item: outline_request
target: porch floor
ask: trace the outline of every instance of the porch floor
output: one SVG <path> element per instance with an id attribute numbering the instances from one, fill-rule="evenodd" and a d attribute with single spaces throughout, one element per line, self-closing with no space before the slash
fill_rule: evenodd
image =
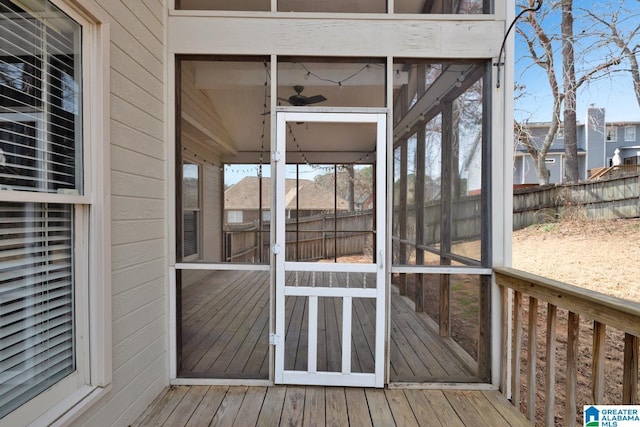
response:
<path id="1" fill-rule="evenodd" d="M 173 386 L 166 389 L 146 410 L 136 421 L 133 426 L 285 426 L 403 426 L 528 426 L 532 425 L 497 391 L 485 391 L 347 388 L 339 387 L 289 386 L 255 387 L 235 386 Z"/>
<path id="2" fill-rule="evenodd" d="M 219 271 L 211 274 L 182 290 L 182 361 L 179 376 L 186 377 L 232 379 L 269 379 L 269 276 L 267 272 Z M 424 313 L 416 313 L 408 298 L 400 296 L 394 286 L 391 297 L 390 381 L 398 382 L 478 382 L 475 361 L 451 339 L 442 339 L 436 330 L 435 323 Z M 318 369 L 322 371 L 340 371 L 341 355 L 339 350 L 342 325 L 341 299 L 333 298 L 320 302 L 319 313 Z M 368 299 L 354 300 L 352 368 L 354 372 L 373 372 L 373 353 L 375 338 L 375 301 Z M 306 370 L 308 305 L 303 297 L 288 297 L 286 305 L 287 320 L 285 369 Z"/>

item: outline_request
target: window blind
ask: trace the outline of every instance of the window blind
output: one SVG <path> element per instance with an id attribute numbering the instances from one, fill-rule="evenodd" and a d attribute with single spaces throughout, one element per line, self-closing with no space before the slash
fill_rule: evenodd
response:
<path id="1" fill-rule="evenodd" d="M 44 1 L 32 0 L 24 2 L 31 10 L 24 10 L 7 0 L 0 0 L 0 188 L 14 190 L 56 193 L 60 192 L 82 194 L 82 168 L 81 95 L 80 26 L 55 7 Z"/>
<path id="2" fill-rule="evenodd" d="M 74 342 L 73 253 L 73 208 L 67 205 L 28 203 L 1 203 L 0 208 L 0 417 L 42 392 L 75 370 Z"/>

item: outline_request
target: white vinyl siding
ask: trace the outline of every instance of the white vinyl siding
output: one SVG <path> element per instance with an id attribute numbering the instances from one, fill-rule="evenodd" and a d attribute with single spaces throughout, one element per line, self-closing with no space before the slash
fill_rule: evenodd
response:
<path id="1" fill-rule="evenodd" d="M 204 164 L 203 189 L 203 230 L 207 230 L 203 235 L 203 257 L 207 260 L 218 262 L 222 261 L 222 235 L 221 231 L 222 217 L 222 203 L 219 202 L 223 200 L 222 181 L 222 172 L 220 167 L 214 165 Z"/>
<path id="2" fill-rule="evenodd" d="M 112 312 L 113 386 L 108 399 L 98 402 L 73 423 L 78 426 L 130 425 L 153 400 L 167 383 L 166 312 L 166 222 L 165 199 L 166 171 L 165 98 L 163 24 L 163 3 L 153 0 L 126 2 L 106 0 L 77 0 L 82 6 L 103 8 L 97 12 L 110 25 L 110 35 L 106 47 L 110 54 L 109 81 L 110 128 L 111 180 L 110 197 L 111 231 Z"/>

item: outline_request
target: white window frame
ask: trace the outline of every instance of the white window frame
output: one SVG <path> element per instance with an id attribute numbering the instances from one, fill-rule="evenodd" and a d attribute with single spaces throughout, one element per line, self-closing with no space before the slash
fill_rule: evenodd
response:
<path id="1" fill-rule="evenodd" d="M 617 139 L 618 131 L 618 127 L 616 126 L 607 126 L 606 129 L 606 137 L 605 137 L 607 142 L 617 142 L 618 138 Z"/>
<path id="2" fill-rule="evenodd" d="M 239 210 L 235 209 L 237 210 L 228 210 L 227 212 L 227 216 L 226 220 L 228 224 L 241 224 L 243 221 L 243 210 Z M 230 221 L 230 220 L 232 216 L 235 220 L 236 215 L 240 217 L 240 221 Z"/>
<path id="3" fill-rule="evenodd" d="M 564 130 L 563 126 L 559 126 L 556 133 L 556 139 L 564 140 Z"/>
<path id="4" fill-rule="evenodd" d="M 67 377 L 2 418 L 2 423 L 8 425 L 35 425 L 68 424 L 72 422 L 110 391 L 112 380 L 111 259 L 110 196 L 109 97 L 110 93 L 108 72 L 109 68 L 110 32 L 106 17 L 91 0 L 77 0 L 73 5 L 63 0 L 48 0 L 63 11 L 82 27 L 82 51 L 83 165 L 84 195 L 70 194 L 41 193 L 0 189 L 0 201 L 9 202 L 59 203 L 73 206 L 75 226 L 74 252 L 76 268 L 75 299 L 75 325 L 77 370 Z"/>
<path id="5" fill-rule="evenodd" d="M 624 131 L 624 141 L 627 142 L 631 142 L 636 140 L 636 126 L 634 125 L 632 126 L 625 126 Z"/>

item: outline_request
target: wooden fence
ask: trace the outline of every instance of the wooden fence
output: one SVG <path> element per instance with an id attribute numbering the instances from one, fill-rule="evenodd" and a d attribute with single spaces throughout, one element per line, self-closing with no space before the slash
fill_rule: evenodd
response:
<path id="1" fill-rule="evenodd" d="M 296 219 L 286 220 L 286 242 L 285 255 L 287 260 L 306 261 L 312 261 L 352 255 L 367 255 L 372 256 L 374 239 L 373 224 L 373 210 L 355 212 L 318 215 Z M 245 263 L 268 262 L 270 251 L 270 222 L 264 222 L 262 231 L 258 230 L 258 223 L 228 226 L 224 233 L 224 246 L 225 262 Z"/>
<path id="2" fill-rule="evenodd" d="M 553 221 L 558 219 L 576 216 L 591 219 L 611 219 L 640 217 L 640 173 L 636 172 L 613 178 L 570 185 L 552 185 L 515 190 L 513 200 L 513 223 L 514 229 L 521 229 L 533 224 Z"/>
<path id="3" fill-rule="evenodd" d="M 535 224 L 575 216 L 591 219 L 611 219 L 640 217 L 640 172 L 612 178 L 572 185 L 553 185 L 514 190 L 513 229 L 520 229 Z M 373 238 L 373 212 L 369 210 L 353 213 L 327 214 L 287 221 L 286 256 L 288 260 L 310 261 L 365 253 L 372 250 Z M 226 262 L 269 262 L 269 223 L 264 223 L 262 233 L 258 229 L 258 223 L 229 225 L 224 233 L 224 252 Z M 451 224 L 451 238 L 453 242 L 479 239 L 481 226 L 481 195 L 472 195 L 452 201 Z M 407 235 L 399 238 L 398 222 L 394 221 L 394 243 L 400 241 L 411 246 L 431 246 L 440 243 L 440 231 L 442 214 L 440 201 L 425 203 L 423 242 L 416 242 L 415 209 L 409 208 L 405 217 Z"/>
<path id="4" fill-rule="evenodd" d="M 463 241 L 479 239 L 481 227 L 481 195 L 473 195 L 456 199 L 452 203 L 452 211 L 444 217 L 451 217 L 451 237 L 452 241 Z M 394 237 L 398 238 L 398 222 L 404 220 L 406 223 L 407 237 L 402 241 L 412 246 L 419 245 L 435 245 L 441 242 L 441 229 L 443 214 L 441 200 L 429 202 L 424 204 L 424 225 L 423 242 L 415 242 L 416 232 L 416 222 L 415 207 L 412 206 L 407 208 L 406 218 L 399 218 L 399 211 L 397 208 L 395 214 L 397 220 L 395 222 Z"/>
<path id="5" fill-rule="evenodd" d="M 575 426 L 584 405 L 613 404 L 639 404 L 638 387 L 638 355 L 640 331 L 640 304 L 616 298 L 510 268 L 495 268 L 496 282 L 501 288 L 503 310 L 501 316 L 502 334 L 502 383 L 506 394 L 507 375 L 511 378 L 511 399 L 513 404 L 537 424 Z M 621 379 L 611 376 L 612 364 L 618 364 L 621 369 Z M 589 343 L 580 345 L 580 332 L 590 334 Z M 611 348 L 623 343 L 621 355 L 610 354 Z M 608 333 L 615 330 L 621 338 L 606 339 Z M 591 324 L 580 323 L 581 318 L 590 320 Z M 589 372 L 578 375 L 586 366 Z M 555 395 L 560 391 L 564 393 L 564 398 Z M 512 306 L 508 303 L 512 291 Z M 609 372 L 605 377 L 605 363 Z M 511 347 L 507 340 L 511 336 Z"/>

